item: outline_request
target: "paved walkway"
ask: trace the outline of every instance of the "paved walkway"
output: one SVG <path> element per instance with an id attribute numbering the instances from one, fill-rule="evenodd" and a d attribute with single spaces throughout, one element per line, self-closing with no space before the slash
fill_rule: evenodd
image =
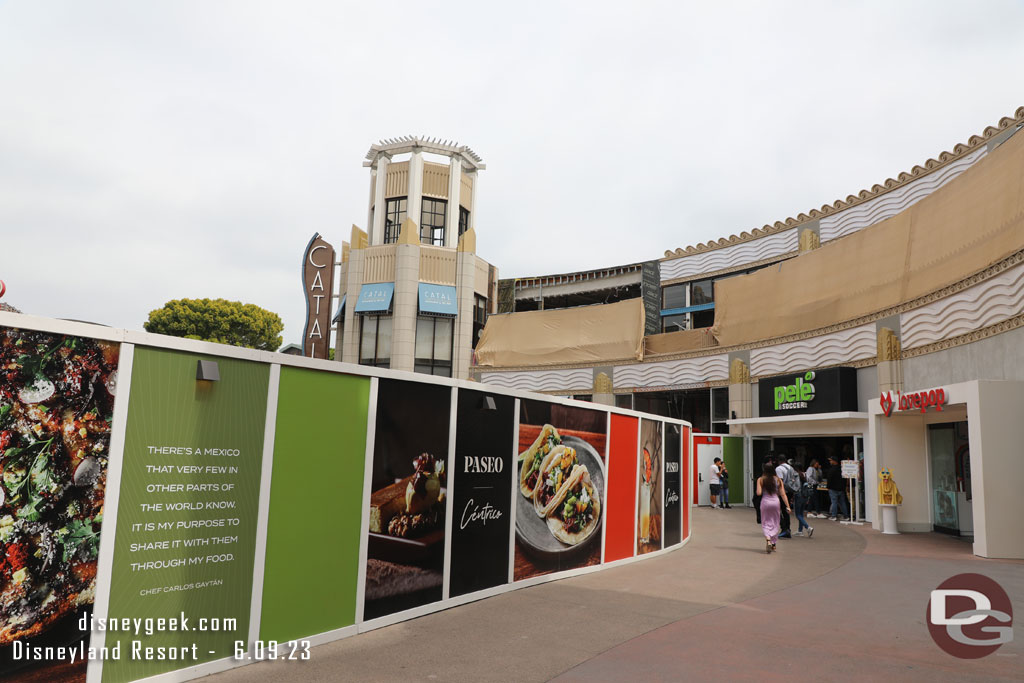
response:
<path id="1" fill-rule="evenodd" d="M 930 639 L 924 621 L 929 592 L 949 576 L 965 572 L 984 573 L 1002 584 L 1020 613 L 1024 613 L 1024 562 L 994 561 L 973 557 L 969 543 L 933 534 L 886 536 L 872 530 L 818 519 L 813 539 L 780 540 L 778 553 L 766 556 L 752 509 L 695 510 L 693 541 L 681 550 L 638 563 L 519 590 L 314 648 L 308 663 L 260 663 L 213 676 L 215 683 L 262 681 L 501 681 L 750 680 L 846 680 L 851 678 L 894 681 L 1021 680 L 1024 676 L 1024 627 L 1016 625 L 1017 640 L 982 660 L 965 661 L 944 654 Z"/>

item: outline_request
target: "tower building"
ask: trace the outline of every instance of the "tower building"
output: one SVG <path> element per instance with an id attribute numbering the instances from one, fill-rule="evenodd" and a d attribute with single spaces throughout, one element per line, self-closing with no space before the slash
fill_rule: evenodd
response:
<path id="1" fill-rule="evenodd" d="M 366 232 L 354 225 L 350 243 L 343 244 L 340 292 L 341 305 L 334 319 L 337 329 L 338 358 L 346 362 L 460 378 L 468 377 L 474 347 L 487 316 L 493 309 L 497 285 L 497 269 L 476 255 L 475 206 L 478 172 L 486 168 L 480 157 L 467 146 L 429 138 L 403 137 L 372 145 L 363 164 L 370 169 L 369 201 Z"/>

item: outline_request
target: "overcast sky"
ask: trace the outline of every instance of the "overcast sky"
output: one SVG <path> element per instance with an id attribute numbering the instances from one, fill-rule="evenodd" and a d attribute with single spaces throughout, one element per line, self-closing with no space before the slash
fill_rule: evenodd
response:
<path id="1" fill-rule="evenodd" d="M 305 313 L 299 270 L 302 250 L 315 231 L 339 247 L 354 222 L 365 229 L 369 176 L 361 164 L 369 145 L 382 138 L 416 134 L 458 140 L 484 157 L 477 199 L 478 252 L 508 278 L 601 267 L 662 257 L 665 250 L 739 233 L 842 199 L 950 149 L 1024 104 L 1020 72 L 1024 59 L 1024 4 L 1017 2 L 596 3 L 368 2 L 46 1 L 0 0 L 0 276 L 9 289 L 3 300 L 27 313 L 140 329 L 150 311 L 177 297 L 222 298 L 255 303 L 283 316 L 286 342 L 298 342 Z"/>

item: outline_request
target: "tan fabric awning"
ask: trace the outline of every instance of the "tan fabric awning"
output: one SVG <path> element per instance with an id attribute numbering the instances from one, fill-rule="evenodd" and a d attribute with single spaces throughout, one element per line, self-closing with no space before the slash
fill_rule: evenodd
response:
<path id="1" fill-rule="evenodd" d="M 816 329 L 857 318 L 917 298 L 964 278 L 1024 248 L 1024 134 L 1019 132 L 962 175 L 900 214 L 822 247 L 753 274 L 726 279 L 715 284 L 715 334 L 723 347 Z"/>
<path id="2" fill-rule="evenodd" d="M 599 363 L 611 360 L 639 360 L 642 355 L 644 324 L 644 308 L 641 298 L 616 303 L 555 310 L 533 311 L 489 316 L 476 349 L 477 365 L 493 367 L 533 366 L 575 363 Z"/>
<path id="3" fill-rule="evenodd" d="M 715 347 L 717 342 L 709 327 L 704 329 L 685 330 L 646 336 L 645 341 L 645 356 L 661 354 L 679 353 Z"/>

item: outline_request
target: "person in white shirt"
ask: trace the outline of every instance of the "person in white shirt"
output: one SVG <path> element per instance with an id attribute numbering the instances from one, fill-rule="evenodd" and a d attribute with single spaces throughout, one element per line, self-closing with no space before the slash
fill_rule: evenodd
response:
<path id="1" fill-rule="evenodd" d="M 709 471 L 710 477 L 710 496 L 712 505 L 712 509 L 716 509 L 720 506 L 717 501 L 720 492 L 721 482 L 721 474 L 720 465 L 722 461 L 720 457 L 715 457 Z"/>
<path id="2" fill-rule="evenodd" d="M 785 460 L 782 456 L 776 454 L 775 459 L 777 465 L 775 469 L 776 474 L 783 483 L 788 496 L 792 496 L 791 489 L 791 472 L 795 474 L 795 470 Z M 790 517 L 787 510 L 781 510 L 781 529 L 780 538 L 791 538 L 790 523 Z"/>

